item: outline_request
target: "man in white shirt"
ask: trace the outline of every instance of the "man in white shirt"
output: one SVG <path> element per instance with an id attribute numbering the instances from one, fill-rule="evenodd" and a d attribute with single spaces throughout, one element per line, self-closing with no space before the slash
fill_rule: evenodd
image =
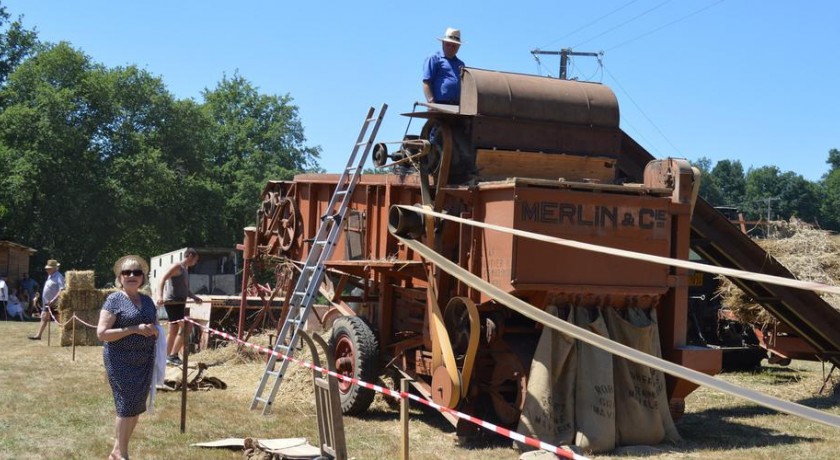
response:
<path id="1" fill-rule="evenodd" d="M 41 320 L 38 333 L 34 336 L 28 336 L 32 340 L 40 340 L 43 333 L 52 317 L 51 312 L 51 308 L 56 307 L 60 291 L 64 289 L 64 276 L 57 270 L 60 265 L 55 259 L 49 259 L 45 267 L 48 277 L 44 284 L 42 295 L 43 309 L 41 315 Z"/>
<path id="2" fill-rule="evenodd" d="M 8 300 L 9 294 L 9 289 L 5 279 L 5 274 L 0 273 L 0 308 L 3 312 L 4 320 L 8 320 L 8 314 L 6 308 Z"/>

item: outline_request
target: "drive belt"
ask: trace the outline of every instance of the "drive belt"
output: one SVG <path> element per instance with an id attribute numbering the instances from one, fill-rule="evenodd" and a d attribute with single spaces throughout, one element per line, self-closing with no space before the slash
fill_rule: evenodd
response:
<path id="1" fill-rule="evenodd" d="M 417 241 L 392 234 L 402 243 L 425 259 L 467 285 L 484 293 L 515 311 L 546 326 L 618 356 L 694 383 L 708 387 L 755 403 L 761 406 L 837 428 L 840 428 L 840 417 L 798 404 L 773 397 L 756 391 L 743 388 L 733 384 L 645 353 L 561 320 L 485 281 Z M 403 207 L 410 210 L 417 208 Z"/>

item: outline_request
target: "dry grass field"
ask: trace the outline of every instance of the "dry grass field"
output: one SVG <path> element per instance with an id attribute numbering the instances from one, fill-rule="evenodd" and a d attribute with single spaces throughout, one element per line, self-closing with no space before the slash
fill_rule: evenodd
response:
<path id="1" fill-rule="evenodd" d="M 37 327 L 36 323 L 0 322 L 0 459 L 106 459 L 113 442 L 113 404 L 101 360 L 101 347 L 77 347 L 74 362 L 70 348 L 59 347 L 55 326 L 50 348 L 45 340 L 38 342 L 25 339 Z M 276 438 L 303 437 L 317 445 L 317 431 L 310 378 L 299 372 L 288 375 L 271 415 L 266 416 L 247 410 L 263 368 L 262 362 L 237 359 L 231 350 L 213 350 L 192 356 L 190 361 L 201 361 L 211 365 L 209 372 L 229 384 L 228 389 L 189 393 L 186 432 L 180 434 L 180 393 L 160 393 L 153 414 L 142 415 L 131 444 L 131 459 L 242 459 L 242 451 L 189 447 L 193 443 L 232 437 Z M 677 423 L 684 440 L 677 445 L 625 450 L 591 458 L 654 459 L 715 458 L 786 459 L 834 459 L 840 455 L 840 430 L 770 411 L 716 392 L 700 389 L 688 398 L 686 415 Z M 768 366 L 755 373 L 732 373 L 721 376 L 726 380 L 840 415 L 840 395 L 817 395 L 822 379 L 822 368 L 818 363 L 795 362 L 789 367 Z M 480 447 L 463 447 L 456 443 L 450 427 L 436 414 L 414 407 L 410 427 L 411 458 L 419 459 L 516 459 L 519 453 L 503 441 L 489 442 Z M 345 418 L 348 455 L 357 459 L 399 459 L 400 431 L 398 411 L 378 398 L 371 412 L 364 418 Z"/>

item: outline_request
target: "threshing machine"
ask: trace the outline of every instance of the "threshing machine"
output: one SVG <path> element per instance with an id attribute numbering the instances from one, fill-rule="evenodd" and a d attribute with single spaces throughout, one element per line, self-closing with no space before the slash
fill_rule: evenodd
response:
<path id="1" fill-rule="evenodd" d="M 629 308 L 655 313 L 662 358 L 710 374 L 719 372 L 721 360 L 719 349 L 686 345 L 689 274 L 683 269 L 536 241 L 512 234 L 418 215 L 397 205 L 418 205 L 441 213 L 505 227 L 602 246 L 679 259 L 688 259 L 698 179 L 696 171 L 681 158 L 640 162 L 638 154 L 627 157 L 627 137 L 619 128 L 619 110 L 616 96 L 605 85 L 467 68 L 463 74 L 460 106 L 430 104 L 405 115 L 422 123 L 419 134 L 406 136 L 392 153 L 384 142 L 373 149 L 373 160 L 383 173 L 363 175 L 354 190 L 333 255 L 326 264 L 328 276 L 321 291 L 330 307 L 319 319 L 331 330 L 338 371 L 371 382 L 390 370 L 413 379 L 420 393 L 439 403 L 514 428 L 526 403 L 528 380 L 543 325 L 502 305 L 484 292 L 435 267 L 396 238 L 396 234 L 422 241 L 428 248 L 489 283 L 540 309 L 586 308 L 595 316 L 609 310 L 621 316 Z M 256 229 L 246 241 L 250 257 L 245 284 L 267 286 L 266 292 L 289 292 L 302 260 L 306 258 L 338 180 L 338 174 L 302 174 L 289 181 L 270 181 L 264 189 Z M 373 393 L 359 385 L 340 382 L 342 408 L 345 413 L 362 413 L 372 403 Z M 682 414 L 685 398 L 697 385 L 668 377 L 666 395 L 672 414 Z M 458 423 L 459 433 L 471 429 Z"/>

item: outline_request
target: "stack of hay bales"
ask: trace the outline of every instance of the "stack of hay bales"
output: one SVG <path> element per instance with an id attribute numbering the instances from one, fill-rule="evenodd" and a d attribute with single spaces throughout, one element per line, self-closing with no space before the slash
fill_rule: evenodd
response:
<path id="1" fill-rule="evenodd" d="M 87 323 L 95 326 L 98 322 L 100 310 L 106 296 L 113 292 L 113 289 L 103 290 L 96 289 L 94 285 L 94 271 L 68 271 L 65 275 L 65 288 L 62 292 L 58 304 L 58 319 L 65 324 L 61 332 L 61 346 L 73 346 L 73 330 L 75 322 L 75 345 L 102 345 L 96 335 L 96 329 L 75 321 L 69 321 L 74 315 Z"/>
<path id="2" fill-rule="evenodd" d="M 773 222 L 768 238 L 755 240 L 757 244 L 789 270 L 797 280 L 812 281 L 834 286 L 840 285 L 840 241 L 829 232 L 818 229 L 793 217 L 789 222 Z M 775 318 L 761 306 L 726 278 L 721 276 L 721 282 L 718 292 L 723 306 L 730 309 L 741 322 L 756 324 L 769 324 L 775 322 Z M 834 294 L 818 293 L 824 300 L 836 309 L 840 310 L 840 296 Z"/>

